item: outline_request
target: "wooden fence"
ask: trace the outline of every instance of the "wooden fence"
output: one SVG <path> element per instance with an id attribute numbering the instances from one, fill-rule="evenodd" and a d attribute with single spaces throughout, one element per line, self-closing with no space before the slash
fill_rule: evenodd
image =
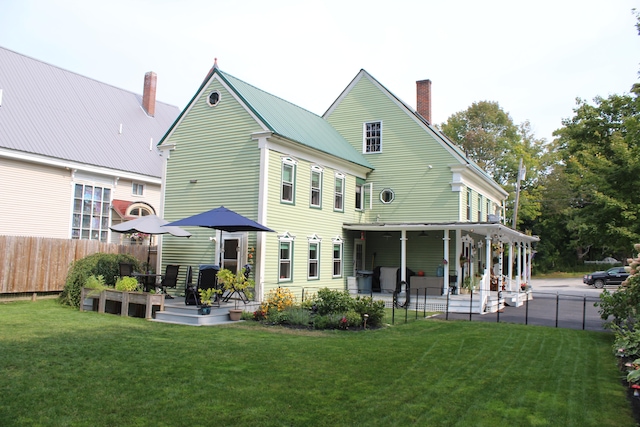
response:
<path id="1" fill-rule="evenodd" d="M 0 294 L 15 293 L 50 292 L 58 292 L 63 290 L 69 268 L 72 262 L 91 254 L 99 252 L 108 253 L 127 253 L 142 261 L 146 263 L 149 247 L 138 245 L 127 246 L 101 242 L 93 240 L 74 240 L 21 236 L 0 236 Z M 153 264 L 157 247 L 153 246 L 151 250 Z"/>

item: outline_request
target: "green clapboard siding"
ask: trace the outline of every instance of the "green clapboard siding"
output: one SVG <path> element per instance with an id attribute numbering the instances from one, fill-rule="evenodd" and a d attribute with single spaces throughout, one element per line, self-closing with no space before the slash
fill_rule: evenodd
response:
<path id="1" fill-rule="evenodd" d="M 260 154 L 257 144 L 249 135 L 263 129 L 217 80 L 213 80 L 210 86 L 203 91 L 203 96 L 194 103 L 164 144 L 176 144 L 176 149 L 170 153 L 167 166 L 164 215 L 167 220 L 176 220 L 218 207 L 222 205 L 254 220 L 258 219 L 259 162 Z M 214 230 L 196 227 L 185 227 L 193 236 L 188 239 L 169 238 L 164 241 L 162 258 L 165 265 L 173 263 L 196 266 L 200 264 L 220 263 L 215 258 L 215 247 L 208 237 L 216 235 Z M 219 104 L 213 108 L 208 105 L 206 99 L 212 90 L 218 90 L 221 95 Z M 256 233 L 249 233 L 249 246 L 255 246 Z M 197 183 L 189 182 L 197 179 Z"/>
<path id="2" fill-rule="evenodd" d="M 311 165 L 322 165 L 321 159 L 317 162 L 297 158 L 295 182 L 295 205 L 280 203 L 281 170 L 283 157 L 291 157 L 286 153 L 269 151 L 269 187 L 267 201 L 268 225 L 278 233 L 266 233 L 267 245 L 265 267 L 265 295 L 269 290 L 280 286 L 289 288 L 299 296 L 301 287 L 314 293 L 320 288 L 344 289 L 347 276 L 352 274 L 344 269 L 344 255 L 343 257 L 343 277 L 333 278 L 333 240 L 337 237 L 344 240 L 342 224 L 352 220 L 355 203 L 355 177 L 345 174 L 346 185 L 344 212 L 335 212 L 333 208 L 334 194 L 334 182 L 336 170 L 324 166 L 322 177 L 322 203 L 321 208 L 310 207 L 311 179 Z M 279 253 L 279 236 L 287 232 L 293 236 L 292 281 L 280 283 L 278 275 Z M 321 238 L 320 246 L 319 279 L 307 280 L 309 238 L 314 235 Z"/>
<path id="3" fill-rule="evenodd" d="M 345 96 L 327 119 L 345 138 L 356 150 L 363 151 L 363 123 L 371 121 L 382 121 L 382 153 L 364 154 L 367 160 L 374 165 L 375 169 L 367 178 L 367 183 L 373 183 L 373 209 L 369 211 L 366 220 L 373 221 L 378 214 L 383 222 L 416 221 L 433 222 L 457 220 L 459 208 L 459 194 L 451 191 L 452 174 L 448 166 L 460 163 L 403 109 L 396 104 L 364 75 Z M 379 200 L 379 193 L 387 187 L 395 192 L 395 202 L 385 205 Z"/>

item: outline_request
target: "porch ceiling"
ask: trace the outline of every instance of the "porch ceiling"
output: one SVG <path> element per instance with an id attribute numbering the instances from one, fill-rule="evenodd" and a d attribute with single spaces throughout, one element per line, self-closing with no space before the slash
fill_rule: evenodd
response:
<path id="1" fill-rule="evenodd" d="M 487 236 L 493 236 L 502 242 L 526 242 L 530 243 L 540 241 L 539 237 L 528 235 L 512 229 L 503 224 L 482 222 L 477 223 L 469 222 L 433 223 L 387 223 L 377 222 L 375 223 L 344 223 L 343 228 L 347 230 L 380 232 L 389 231 L 432 231 L 459 230 Z"/>

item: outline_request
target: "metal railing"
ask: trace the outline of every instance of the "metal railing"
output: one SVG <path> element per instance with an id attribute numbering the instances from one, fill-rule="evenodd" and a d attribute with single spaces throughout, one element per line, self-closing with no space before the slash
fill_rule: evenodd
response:
<path id="1" fill-rule="evenodd" d="M 436 317 L 449 320 L 488 321 L 508 323 L 515 323 L 573 329 L 604 331 L 603 321 L 594 303 L 601 300 L 597 297 L 556 293 L 534 292 L 526 296 L 521 305 L 512 306 L 504 304 L 505 299 L 501 292 L 492 292 L 492 307 L 487 306 L 483 302 L 482 306 L 486 308 L 482 314 L 478 314 L 474 308 L 474 300 L 477 304 L 478 293 L 474 292 L 469 294 L 468 309 L 466 313 L 451 310 L 451 293 L 438 297 L 432 297 L 430 304 L 426 289 L 412 291 L 408 304 L 395 298 L 392 305 L 392 325 L 396 319 L 396 311 L 404 311 L 405 323 L 409 318 L 409 311 L 416 319 L 428 317 L 428 312 L 437 312 Z M 444 310 L 430 310 L 428 306 L 434 307 L 442 300 L 446 301 Z"/>

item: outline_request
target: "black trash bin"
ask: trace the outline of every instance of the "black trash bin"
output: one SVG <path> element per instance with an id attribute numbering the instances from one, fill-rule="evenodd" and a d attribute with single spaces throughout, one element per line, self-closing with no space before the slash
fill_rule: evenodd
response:
<path id="1" fill-rule="evenodd" d="M 372 293 L 372 285 L 373 271 L 365 270 L 358 270 L 356 273 L 357 282 L 358 286 L 358 293 Z"/>

